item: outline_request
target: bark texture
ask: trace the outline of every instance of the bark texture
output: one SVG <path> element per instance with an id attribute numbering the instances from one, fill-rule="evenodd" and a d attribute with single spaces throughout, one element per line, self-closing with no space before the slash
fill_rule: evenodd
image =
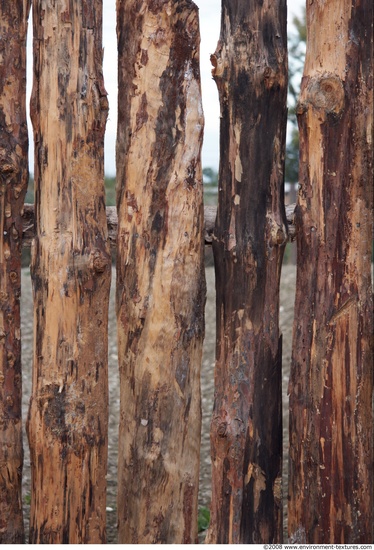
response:
<path id="1" fill-rule="evenodd" d="M 111 269 L 105 212 L 103 161 L 103 144 L 108 105 L 102 74 L 102 0 L 68 2 L 49 0 L 39 0 L 33 3 L 34 47 L 34 83 L 31 105 L 35 144 L 35 211 L 37 235 L 32 247 L 32 274 L 35 319 L 33 375 L 33 385 L 28 422 L 28 433 L 31 453 L 32 485 L 30 543 L 105 543 L 108 390 L 107 385 L 107 319 Z"/>
<path id="2" fill-rule="evenodd" d="M 163 0 L 159 1 L 119 0 L 117 4 L 118 17 L 119 71 L 119 115 L 117 148 L 118 208 L 117 303 L 121 397 L 119 446 L 118 503 L 119 543 L 194 543 L 197 536 L 197 505 L 201 412 L 199 379 L 202 350 L 205 285 L 203 266 L 203 222 L 202 175 L 200 157 L 203 127 L 199 65 L 199 32 L 197 7 L 189 0 Z"/>
<path id="3" fill-rule="evenodd" d="M 215 400 L 211 428 L 212 470 L 212 491 L 211 522 L 207 538 L 209 543 L 259 543 L 280 542 L 282 534 L 281 469 L 282 443 L 281 386 L 281 339 L 278 326 L 280 269 L 287 232 L 283 192 L 287 81 L 286 5 L 284 1 L 256 1 L 249 4 L 243 0 L 223 0 L 220 38 L 216 52 L 212 57 L 213 73 L 219 91 L 221 119 L 219 189 L 219 204 L 213 243 L 216 271 L 217 309 L 217 337 L 215 383 Z"/>
<path id="4" fill-rule="evenodd" d="M 26 0 L 17 2 L 11 1 L 0 2 L 0 544 L 15 544 L 24 542 L 24 533 L 21 489 L 23 460 L 21 395 L 22 389 L 20 315 L 22 218 L 23 205 L 28 183 L 28 139 L 26 117 L 26 36 L 30 2 Z"/>
<path id="5" fill-rule="evenodd" d="M 371 259 L 372 233 L 372 139 L 373 135 L 372 40 L 373 5 L 371 0 L 356 1 L 334 0 L 328 3 L 317 0 L 307 4 L 308 39 L 306 60 L 298 109 L 301 147 L 299 200 L 296 210 L 298 253 L 297 285 L 290 393 L 290 468 L 288 525 L 290 541 L 302 543 L 372 543 L 373 476 L 372 396 L 373 382 Z"/>

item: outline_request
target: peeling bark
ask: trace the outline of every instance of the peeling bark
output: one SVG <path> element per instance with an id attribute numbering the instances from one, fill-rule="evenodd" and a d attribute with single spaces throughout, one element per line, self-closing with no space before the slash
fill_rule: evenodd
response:
<path id="1" fill-rule="evenodd" d="M 215 400 L 211 428 L 212 468 L 212 490 L 211 521 L 207 538 L 208 543 L 259 543 L 280 542 L 282 534 L 281 470 L 282 442 L 281 381 L 281 340 L 278 323 L 280 270 L 287 233 L 283 191 L 286 118 L 287 66 L 286 5 L 284 1 L 247 2 L 223 0 L 220 38 L 216 52 L 212 57 L 213 73 L 219 92 L 221 112 L 221 124 L 218 214 L 213 239 L 216 274 L 217 306 L 217 337 L 215 383 Z"/>
<path id="2" fill-rule="evenodd" d="M 372 35 L 373 1 L 352 2 L 337 0 L 326 3 L 318 0 L 307 4 L 308 39 L 306 61 L 298 110 L 301 148 L 299 201 L 295 211 L 298 249 L 297 282 L 290 391 L 290 464 L 288 528 L 291 542 L 324 544 L 333 543 L 372 543 L 373 467 L 372 402 L 373 381 L 371 257 L 372 229 L 372 147 L 373 125 Z"/>
<path id="3" fill-rule="evenodd" d="M 30 2 L 26 0 L 17 2 L 11 1 L 0 2 L 0 544 L 15 544 L 24 542 L 24 533 L 21 489 L 23 460 L 21 399 L 22 395 L 21 350 L 20 317 L 22 214 L 28 179 L 28 138 L 26 116 L 26 46 L 27 24 L 30 6 Z"/>
<path id="4" fill-rule="evenodd" d="M 121 400 L 119 443 L 118 502 L 119 543 L 195 543 L 197 536 L 197 505 L 201 415 L 199 380 L 204 326 L 205 283 L 203 265 L 203 222 L 202 177 L 200 156 L 203 126 L 199 66 L 199 32 L 197 7 L 189 0 L 164 0 L 160 1 L 118 0 L 119 90 L 119 116 L 117 145 L 118 211 L 117 306 Z"/>
<path id="5" fill-rule="evenodd" d="M 102 4 L 100 0 L 55 3 L 48 0 L 39 0 L 33 3 L 34 45 L 34 83 L 31 105 L 35 144 L 35 213 L 37 234 L 33 244 L 31 265 L 34 299 L 34 339 L 33 384 L 27 427 L 31 453 L 32 485 L 30 543 L 105 543 L 108 390 L 107 385 L 107 323 L 111 265 L 105 215 L 103 144 L 108 105 L 102 74 Z"/>

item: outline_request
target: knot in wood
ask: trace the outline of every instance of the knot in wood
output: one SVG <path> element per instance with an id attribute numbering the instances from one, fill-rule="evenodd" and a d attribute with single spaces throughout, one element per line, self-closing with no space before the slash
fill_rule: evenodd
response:
<path id="1" fill-rule="evenodd" d="M 267 66 L 266 68 L 265 66 L 264 73 L 264 78 L 269 78 L 271 76 L 272 72 L 272 71 L 271 67 Z"/>
<path id="2" fill-rule="evenodd" d="M 217 431 L 218 436 L 222 438 L 227 436 L 228 426 L 227 422 L 223 421 L 218 424 Z"/>
<path id="3" fill-rule="evenodd" d="M 12 396 L 8 395 L 6 398 L 6 402 L 8 406 L 9 407 L 13 407 L 14 403 L 14 400 Z"/>
<path id="4" fill-rule="evenodd" d="M 338 76 L 331 74 L 320 76 L 311 77 L 307 86 L 307 102 L 313 105 L 316 109 L 320 109 L 328 113 L 333 113 L 338 115 L 343 111 L 345 98 L 343 82 Z"/>
<path id="5" fill-rule="evenodd" d="M 212 71 L 212 75 L 214 79 L 217 78 L 222 77 L 225 69 L 225 65 L 223 60 L 221 56 L 221 53 L 218 49 L 215 53 L 210 56 L 210 60 L 213 67 Z"/>
<path id="6" fill-rule="evenodd" d="M 99 250 L 97 250 L 93 252 L 92 257 L 92 267 L 94 272 L 98 274 L 100 274 L 104 272 L 108 266 L 109 260 L 108 256 L 103 252 Z"/>
<path id="7" fill-rule="evenodd" d="M 15 357 L 13 353 L 12 352 L 8 352 L 7 354 L 7 358 L 8 366 L 11 368 L 13 368 L 15 364 Z"/>
<path id="8" fill-rule="evenodd" d="M 6 162 L 0 162 L 1 170 L 1 171 L 3 174 L 4 175 L 12 174 L 17 172 L 16 166 L 14 164 L 4 161 Z"/>
<path id="9" fill-rule="evenodd" d="M 269 218 L 270 231 L 269 244 L 271 246 L 280 246 L 286 243 L 288 239 L 286 228 L 282 225 L 281 225 L 271 218 Z"/>
<path id="10" fill-rule="evenodd" d="M 11 271 L 9 275 L 10 280 L 12 284 L 15 284 L 18 280 L 18 273 L 15 271 Z"/>
<path id="11" fill-rule="evenodd" d="M 11 234 L 14 241 L 17 241 L 19 238 L 19 233 L 17 229 L 13 223 L 11 230 Z"/>

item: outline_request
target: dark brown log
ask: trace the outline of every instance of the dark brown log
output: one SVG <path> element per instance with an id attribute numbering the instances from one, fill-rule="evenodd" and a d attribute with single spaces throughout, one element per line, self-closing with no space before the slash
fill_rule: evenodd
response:
<path id="1" fill-rule="evenodd" d="M 212 491 L 211 522 L 207 538 L 210 543 L 259 543 L 280 542 L 282 535 L 281 462 L 282 450 L 281 377 L 281 339 L 278 326 L 280 269 L 287 236 L 287 226 L 283 196 L 287 79 L 286 1 L 272 1 L 222 0 L 221 34 L 216 53 L 212 56 L 213 72 L 219 91 L 221 114 L 219 189 L 218 213 L 213 242 L 216 271 L 217 309 L 217 352 L 215 376 L 215 399 L 211 430 L 212 460 Z"/>
<path id="2" fill-rule="evenodd" d="M 107 344 L 108 309 L 111 268 L 105 211 L 103 144 L 108 104 L 102 76 L 102 0 L 66 2 L 36 0 L 33 4 L 34 44 L 34 84 L 31 105 L 35 144 L 35 211 L 37 233 L 32 249 L 31 269 L 34 297 L 34 340 L 33 383 L 28 422 L 32 475 L 30 542 L 36 544 L 87 543 L 106 543 L 106 484 L 108 401 Z"/>
<path id="3" fill-rule="evenodd" d="M 373 116 L 372 43 L 373 0 L 356 2 L 333 0 L 327 3 L 307 2 L 308 45 L 301 94 L 298 108 L 301 150 L 299 199 L 296 212 L 298 258 L 297 267 L 297 283 L 290 392 L 290 463 L 288 528 L 291 542 L 324 544 L 337 543 L 373 543 L 373 452 L 372 407 L 373 378 L 371 261 L 373 188 L 372 158 Z"/>
<path id="4" fill-rule="evenodd" d="M 119 543 L 195 543 L 197 538 L 197 506 L 201 417 L 199 378 L 204 330 L 205 283 L 203 257 L 203 193 L 200 155 L 203 126 L 199 66 L 199 31 L 197 6 L 189 0 L 118 0 L 119 89 L 126 91 L 119 96 L 119 115 L 117 149 L 118 210 L 117 303 L 121 397 L 119 444 L 118 501 Z"/>
<path id="5" fill-rule="evenodd" d="M 30 2 L 26 0 L 17 2 L 3 0 L 0 4 L 0 544 L 15 544 L 24 542 L 24 532 L 21 489 L 23 460 L 21 399 L 22 395 L 20 312 L 21 277 L 22 208 L 27 188 L 28 176 L 28 138 L 26 116 L 26 39 Z"/>

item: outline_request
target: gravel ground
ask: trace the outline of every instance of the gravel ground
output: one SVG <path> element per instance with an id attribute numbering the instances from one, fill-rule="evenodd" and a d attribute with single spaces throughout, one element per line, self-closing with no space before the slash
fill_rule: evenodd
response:
<path id="1" fill-rule="evenodd" d="M 209 507 L 211 494 L 210 485 L 210 452 L 209 431 L 210 417 L 212 409 L 214 388 L 213 383 L 215 340 L 215 304 L 214 271 L 213 267 L 207 267 L 206 272 L 207 284 L 206 329 L 202 369 L 202 404 L 203 418 L 201 455 L 199 506 Z M 109 406 L 109 461 L 107 481 L 108 485 L 107 498 L 107 535 L 108 543 L 117 543 L 116 522 L 117 467 L 119 395 L 119 382 L 118 375 L 114 299 L 115 274 L 113 270 L 112 289 L 110 302 L 109 325 L 109 393 L 110 397 Z M 284 410 L 283 414 L 284 424 L 284 449 L 287 450 L 287 429 L 288 425 L 287 390 L 291 350 L 292 325 L 296 270 L 294 266 L 284 266 L 282 275 L 280 316 L 283 335 L 283 363 L 284 367 L 283 382 Z M 25 424 L 31 389 L 32 339 L 32 297 L 30 275 L 28 268 L 22 270 L 22 338 L 23 370 L 23 416 Z M 30 478 L 29 456 L 27 439 L 24 435 L 24 446 L 25 454 L 23 478 L 23 491 L 25 526 L 27 534 L 29 522 Z M 284 477 L 287 472 L 287 452 L 284 452 Z M 286 487 L 286 476 L 284 482 Z"/>

